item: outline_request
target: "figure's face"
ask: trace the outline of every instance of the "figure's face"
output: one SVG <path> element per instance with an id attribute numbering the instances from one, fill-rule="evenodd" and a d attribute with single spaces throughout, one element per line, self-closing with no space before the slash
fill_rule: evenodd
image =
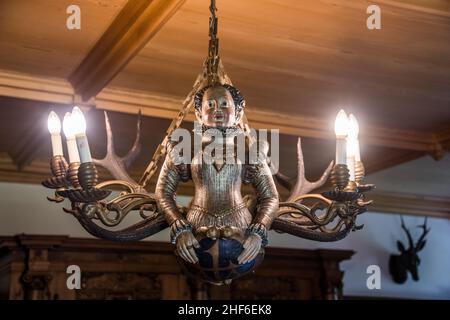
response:
<path id="1" fill-rule="evenodd" d="M 204 125 L 212 127 L 229 127 L 237 125 L 237 120 L 236 110 L 235 106 L 234 101 L 230 93 L 226 88 L 219 86 L 213 87 L 206 90 L 203 96 L 201 114 L 201 120 Z"/>

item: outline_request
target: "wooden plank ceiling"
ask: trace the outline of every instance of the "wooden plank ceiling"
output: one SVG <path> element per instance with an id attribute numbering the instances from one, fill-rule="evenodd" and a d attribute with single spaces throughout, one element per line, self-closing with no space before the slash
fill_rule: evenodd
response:
<path id="1" fill-rule="evenodd" d="M 91 48 L 107 29 L 117 14 L 128 0 L 107 0 L 97 1 L 87 0 L 75 1 L 81 8 L 82 30 L 67 30 L 66 25 L 66 8 L 75 2 L 68 0 L 52 0 L 48 1 L 42 0 L 8 0 L 0 2 L 0 69 L 11 70 L 28 74 L 32 74 L 62 78 L 67 78 L 74 69 L 80 64 Z"/>
<path id="2" fill-rule="evenodd" d="M 218 0 L 219 32 L 222 56 L 229 75 L 245 95 L 247 102 L 247 115 L 255 128 L 281 128 L 281 170 L 290 175 L 295 175 L 295 144 L 298 135 L 302 136 L 309 179 L 317 178 L 334 155 L 333 122 L 337 111 L 343 107 L 360 119 L 363 157 L 369 172 L 375 172 L 419 157 L 427 153 L 439 158 L 450 146 L 450 2 L 446 0 L 421 1 L 411 0 L 392 1 L 386 0 L 374 1 L 381 6 L 382 30 L 369 31 L 366 27 L 368 1 L 322 0 Z M 0 2 L 0 107 L 3 112 L 0 121 L 0 180 L 38 183 L 47 174 L 50 145 L 44 119 L 51 107 L 61 115 L 82 97 L 86 104 L 92 107 L 88 114 L 89 134 L 94 156 L 102 157 L 105 145 L 102 109 L 110 110 L 119 154 L 126 152 L 134 137 L 134 115 L 138 109 L 144 110 L 144 150 L 132 171 L 137 178 L 144 168 L 199 72 L 207 52 L 208 34 L 208 0 L 139 0 L 77 1 L 81 9 L 82 29 L 69 31 L 65 26 L 66 10 L 71 1 L 16 0 Z"/>
<path id="3" fill-rule="evenodd" d="M 449 16 L 438 16 L 388 5 L 381 5 L 382 30 L 371 31 L 366 28 L 366 1 L 269 0 L 251 1 L 219 1 L 221 51 L 226 68 L 232 78 L 246 96 L 250 108 L 287 114 L 309 116 L 332 122 L 338 108 L 343 107 L 358 114 L 363 130 L 366 125 L 424 132 L 445 128 L 450 119 L 450 44 L 449 40 L 450 24 Z M 114 80 L 110 85 L 137 90 L 158 92 L 178 97 L 184 96 L 198 72 L 207 51 L 207 9 L 204 0 L 191 0 L 182 7 L 178 13 Z"/>

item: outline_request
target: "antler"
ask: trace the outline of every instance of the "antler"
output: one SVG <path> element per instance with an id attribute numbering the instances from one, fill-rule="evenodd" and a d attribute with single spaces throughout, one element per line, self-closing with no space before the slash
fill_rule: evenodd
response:
<path id="1" fill-rule="evenodd" d="M 292 183 L 290 178 L 279 172 L 275 176 L 276 179 L 280 184 L 291 192 L 286 202 L 290 202 L 295 201 L 295 199 L 302 195 L 307 194 L 316 189 L 324 185 L 328 178 L 330 174 L 333 167 L 333 160 L 319 179 L 317 181 L 313 182 L 308 181 L 305 176 L 305 172 L 304 159 L 301 144 L 301 138 L 298 138 L 297 147 L 297 179 L 294 186 L 292 188 Z"/>
<path id="2" fill-rule="evenodd" d="M 107 137 L 107 150 L 105 158 L 101 159 L 93 159 L 94 163 L 103 167 L 111 173 L 115 179 L 128 182 L 137 191 L 143 191 L 137 182 L 127 173 L 126 169 L 129 168 L 140 152 L 141 148 L 141 112 L 138 113 L 137 127 L 136 138 L 132 147 L 125 157 L 120 157 L 116 155 L 114 148 L 114 139 L 108 115 L 106 111 L 104 112 Z"/>
<path id="3" fill-rule="evenodd" d="M 429 227 L 427 230 L 427 217 L 425 217 L 425 220 L 423 225 L 419 225 L 418 227 L 421 227 L 423 230 L 422 234 L 416 243 L 415 247 L 414 247 L 416 251 L 420 251 L 425 246 L 426 240 L 424 240 L 426 235 L 427 235 L 430 230 Z"/>
<path id="4" fill-rule="evenodd" d="M 409 231 L 406 227 L 404 223 L 404 220 L 402 215 L 401 217 L 401 226 L 402 228 L 405 232 L 407 236 L 409 244 L 409 248 L 411 249 L 414 248 L 414 245 L 412 237 Z"/>
<path id="5" fill-rule="evenodd" d="M 72 203 L 72 208 L 63 210 L 76 217 L 85 230 L 94 236 L 113 241 L 137 241 L 152 235 L 168 227 L 163 214 L 158 209 L 156 198 L 154 194 L 146 192 L 144 188 L 131 178 L 126 170 L 136 158 L 141 148 L 141 113 L 138 114 L 136 138 L 132 147 L 125 157 L 118 157 L 114 150 L 114 140 L 108 113 L 104 112 L 107 137 L 107 152 L 104 159 L 93 159 L 94 163 L 107 169 L 116 180 L 107 181 L 97 184 L 94 188 L 87 190 L 64 190 Z M 108 230 L 93 221 L 96 220 L 108 228 L 118 226 L 131 211 L 138 211 L 143 220 L 120 230 Z M 107 201 L 101 192 L 113 187 L 123 189 L 118 196 L 111 200 Z"/>
<path id="6" fill-rule="evenodd" d="M 357 194 L 358 198 L 343 200 L 338 200 L 334 201 L 318 194 L 309 194 L 313 190 L 319 188 L 324 185 L 328 178 L 333 167 L 333 160 L 319 179 L 315 182 L 311 182 L 306 179 L 303 154 L 301 144 L 301 140 L 299 137 L 297 145 L 297 180 L 293 186 L 290 178 L 278 172 L 275 177 L 280 184 L 291 192 L 287 200 L 279 203 L 279 209 L 277 212 L 277 216 L 273 222 L 272 227 L 275 231 L 288 233 L 303 238 L 318 241 L 336 241 L 342 239 L 351 231 L 362 229 L 363 225 L 356 225 L 356 217 L 367 210 L 367 205 L 371 203 L 364 201 L 362 193 Z M 312 201 L 315 203 L 309 206 L 304 203 Z"/>

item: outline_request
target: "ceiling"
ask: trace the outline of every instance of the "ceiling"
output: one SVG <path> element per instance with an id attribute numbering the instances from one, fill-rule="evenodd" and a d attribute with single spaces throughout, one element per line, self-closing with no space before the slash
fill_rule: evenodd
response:
<path id="1" fill-rule="evenodd" d="M 437 16 L 390 6 L 382 6 L 382 29 L 371 31 L 366 28 L 367 10 L 367 1 L 267 0 L 252 1 L 232 0 L 221 3 L 219 0 L 219 34 L 222 56 L 229 75 L 246 96 L 249 107 L 286 113 L 332 119 L 341 106 L 357 114 L 364 128 L 364 124 L 418 131 L 431 131 L 445 128 L 450 123 L 450 44 L 449 40 L 450 24 L 449 16 Z M 207 52 L 208 38 L 208 10 L 204 0 L 189 0 L 153 39 L 112 82 L 112 86 L 155 92 L 182 97 L 186 95 L 200 69 Z"/>
<path id="2" fill-rule="evenodd" d="M 81 23 L 82 29 L 73 31 L 66 28 L 66 9 L 75 2 L 68 0 L 2 0 L 0 4 L 0 69 L 11 70 L 28 74 L 65 78 L 77 67 L 95 43 L 109 26 L 115 17 L 126 2 L 126 0 L 86 0 L 76 1 L 81 10 Z"/>
<path id="3" fill-rule="evenodd" d="M 360 122 L 363 159 L 368 172 L 372 173 L 419 158 L 428 153 L 440 160 L 450 145 L 450 0 L 386 0 L 374 1 L 381 7 L 382 30 L 367 30 L 366 25 L 368 1 L 322 0 L 218 0 L 220 50 L 225 67 L 234 84 L 242 91 L 247 101 L 247 117 L 256 128 L 281 128 L 280 147 L 281 170 L 291 176 L 295 176 L 297 136 L 302 137 L 308 179 L 317 179 L 334 155 L 333 120 L 340 107 L 355 113 Z M 50 144 L 45 124 L 48 111 L 54 108 L 61 117 L 83 93 L 72 80 L 77 78 L 88 87 L 96 87 L 95 94 L 88 94 L 88 134 L 94 156 L 101 157 L 105 151 L 105 135 L 102 109 L 110 112 L 118 153 L 124 155 L 133 142 L 137 109 L 143 109 L 143 151 L 131 171 L 137 179 L 141 174 L 200 71 L 207 53 L 208 35 L 208 0 L 166 0 L 169 9 L 162 8 L 162 0 L 82 0 L 77 2 L 81 9 L 81 30 L 68 30 L 65 25 L 66 9 L 73 2 L 64 0 L 6 0 L 0 2 L 0 107 L 3 112 L 0 121 L 0 180 L 37 183 L 47 175 Z M 191 128 L 192 114 L 184 126 Z"/>

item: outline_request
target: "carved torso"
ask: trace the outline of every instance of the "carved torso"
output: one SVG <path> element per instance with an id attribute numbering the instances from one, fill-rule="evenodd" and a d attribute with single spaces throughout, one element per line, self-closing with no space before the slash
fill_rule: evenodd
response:
<path id="1" fill-rule="evenodd" d="M 203 226 L 233 226 L 244 230 L 251 223 L 252 217 L 243 200 L 241 193 L 242 177 L 244 166 L 239 160 L 235 160 L 235 163 L 212 164 L 203 162 L 203 152 L 199 151 L 193 158 L 191 166 L 191 176 L 195 186 L 195 194 L 187 215 L 187 220 L 196 228 Z"/>
<path id="2" fill-rule="evenodd" d="M 169 151 L 159 177 L 156 192 L 160 209 L 164 212 L 167 221 L 170 225 L 176 221 L 184 221 L 185 226 L 187 222 L 196 234 L 213 229 L 219 230 L 221 234 L 230 233 L 244 235 L 247 229 L 253 224 L 260 224 L 268 229 L 273 221 L 278 205 L 278 196 L 275 185 L 265 158 L 260 158 L 254 163 L 247 163 L 245 159 L 239 160 L 234 138 L 241 133 L 236 127 L 227 131 L 226 140 L 212 147 L 216 151 L 220 150 L 218 157 L 209 149 L 212 137 L 207 134 L 203 134 L 201 140 L 202 148 L 194 151 L 191 163 L 176 161 L 178 151 L 172 153 L 175 144 L 169 144 L 168 149 Z M 180 211 L 175 200 L 176 191 L 179 182 L 186 182 L 191 179 L 195 186 L 195 194 L 185 216 Z M 241 192 L 242 184 L 252 184 L 256 193 L 256 198 L 252 203 L 252 210 L 248 208 L 249 203 L 243 199 Z M 211 155 L 214 159 L 210 159 Z"/>

